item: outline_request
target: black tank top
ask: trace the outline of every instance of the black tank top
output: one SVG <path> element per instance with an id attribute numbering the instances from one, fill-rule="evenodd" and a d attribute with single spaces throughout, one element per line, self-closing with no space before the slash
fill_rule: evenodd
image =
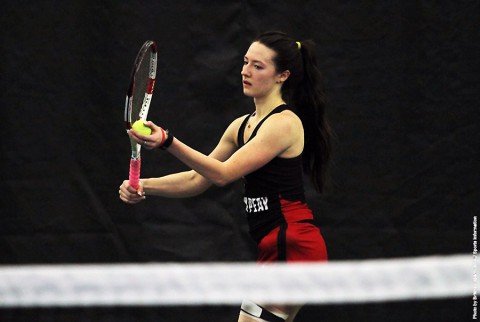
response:
<path id="1" fill-rule="evenodd" d="M 274 228 L 286 221 L 284 208 L 285 204 L 289 204 L 297 202 L 305 203 L 302 164 L 302 155 L 292 158 L 284 158 L 276 157 L 259 169 L 249 174 L 244 177 L 245 189 L 244 199 L 247 218 L 251 236 L 258 242 Z M 258 130 L 266 119 L 272 115 L 288 109 L 287 105 L 281 105 L 276 108 L 258 123 L 247 142 L 244 142 L 244 133 L 247 122 L 251 115 L 247 116 L 239 128 L 238 137 L 238 142 L 239 148 L 246 144 L 256 135 Z"/>

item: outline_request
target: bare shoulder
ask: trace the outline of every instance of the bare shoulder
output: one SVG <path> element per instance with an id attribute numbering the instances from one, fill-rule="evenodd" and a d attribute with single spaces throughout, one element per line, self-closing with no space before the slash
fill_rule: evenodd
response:
<path id="1" fill-rule="evenodd" d="M 244 121 L 248 114 L 239 117 L 232 121 L 228 127 L 227 128 L 223 136 L 226 140 L 233 142 L 236 146 L 237 144 L 237 140 L 238 132 L 243 121 Z"/>
<path id="2" fill-rule="evenodd" d="M 265 125 L 270 129 L 276 131 L 289 132 L 287 133 L 299 132 L 303 133 L 303 126 L 301 121 L 299 117 L 293 112 L 289 110 L 286 110 L 272 115 L 266 120 Z"/>
<path id="3" fill-rule="evenodd" d="M 231 122 L 230 126 L 236 127 L 238 129 L 242 123 L 249 114 L 244 114 L 246 115 L 243 115 L 237 118 Z"/>
<path id="4" fill-rule="evenodd" d="M 242 123 L 248 115 L 249 114 L 245 114 L 245 115 L 239 117 L 232 121 L 228 127 L 226 131 L 226 133 L 230 131 L 231 132 L 238 132 L 239 129 Z"/>
<path id="5" fill-rule="evenodd" d="M 277 152 L 277 156 L 287 158 L 296 157 L 303 151 L 304 141 L 304 132 L 302 123 L 299 117 L 294 112 L 286 110 L 279 113 L 271 115 L 260 128 L 258 132 L 259 142 L 264 146 L 266 145 Z"/>

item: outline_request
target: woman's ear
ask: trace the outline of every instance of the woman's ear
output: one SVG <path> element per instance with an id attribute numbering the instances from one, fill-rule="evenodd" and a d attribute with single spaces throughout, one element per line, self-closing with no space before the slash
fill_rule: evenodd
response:
<path id="1" fill-rule="evenodd" d="M 286 70 L 284 71 L 278 75 L 277 83 L 282 83 L 286 81 L 290 75 L 290 71 L 288 70 Z"/>

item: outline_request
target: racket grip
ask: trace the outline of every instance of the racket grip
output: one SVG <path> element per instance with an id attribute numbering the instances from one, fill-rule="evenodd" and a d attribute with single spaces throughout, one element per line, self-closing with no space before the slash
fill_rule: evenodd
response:
<path id="1" fill-rule="evenodd" d="M 137 158 L 139 159 L 131 159 L 130 161 L 129 180 L 130 185 L 137 190 L 138 190 L 139 186 L 140 186 L 139 182 L 140 178 L 141 158 Z"/>

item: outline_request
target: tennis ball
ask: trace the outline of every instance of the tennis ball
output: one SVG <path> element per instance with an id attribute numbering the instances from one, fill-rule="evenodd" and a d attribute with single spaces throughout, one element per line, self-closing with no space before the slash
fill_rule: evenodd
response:
<path id="1" fill-rule="evenodd" d="M 142 135 L 150 135 L 152 131 L 151 130 L 150 128 L 144 125 L 144 121 L 143 120 L 139 120 L 133 123 L 132 128 L 133 129 L 137 132 Z"/>

